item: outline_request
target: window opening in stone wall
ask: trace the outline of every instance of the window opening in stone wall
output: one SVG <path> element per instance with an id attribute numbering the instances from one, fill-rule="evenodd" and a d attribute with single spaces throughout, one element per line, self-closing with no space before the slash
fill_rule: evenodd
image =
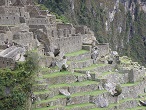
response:
<path id="1" fill-rule="evenodd" d="M 9 63 L 7 60 L 7 65 L 8 67 Z"/>
<path id="2" fill-rule="evenodd" d="M 54 31 L 52 29 L 52 37 L 54 37 Z"/>

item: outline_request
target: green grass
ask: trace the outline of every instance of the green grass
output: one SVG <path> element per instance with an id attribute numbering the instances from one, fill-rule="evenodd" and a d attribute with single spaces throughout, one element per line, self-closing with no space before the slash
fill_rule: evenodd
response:
<path id="1" fill-rule="evenodd" d="M 52 110 L 53 109 L 63 107 L 61 106 L 53 106 L 49 107 L 43 108 L 32 109 L 35 110 Z"/>
<path id="2" fill-rule="evenodd" d="M 128 109 L 125 110 L 146 110 L 146 107 L 144 106 L 139 106 L 134 108 Z"/>
<path id="3" fill-rule="evenodd" d="M 141 82 L 136 82 L 134 83 L 128 83 L 120 85 L 123 87 L 131 86 L 134 86 L 140 83 Z"/>
<path id="4" fill-rule="evenodd" d="M 67 87 L 76 86 L 85 86 L 94 84 L 98 84 L 100 82 L 92 81 L 86 81 L 82 82 L 77 82 L 69 84 L 58 84 L 49 86 L 50 89 L 55 88 Z"/>
<path id="5" fill-rule="evenodd" d="M 130 64 L 131 64 L 131 59 L 127 57 L 128 58 L 122 57 L 120 57 L 120 59 L 121 63 Z"/>
<path id="6" fill-rule="evenodd" d="M 46 103 L 52 101 L 54 101 L 60 99 L 66 98 L 66 96 L 62 95 L 57 95 L 52 98 L 49 98 L 45 100 L 38 101 L 36 104 Z"/>
<path id="7" fill-rule="evenodd" d="M 84 103 L 82 104 L 78 104 L 66 106 L 65 108 L 69 110 L 72 108 L 77 108 L 89 106 L 95 106 L 95 104 L 91 103 Z"/>
<path id="8" fill-rule="evenodd" d="M 70 53 L 65 54 L 65 56 L 69 57 L 70 56 L 79 56 L 77 55 L 88 53 L 90 51 L 85 50 L 82 50 L 78 51 Z"/>
<path id="9" fill-rule="evenodd" d="M 56 66 L 52 68 L 47 68 L 47 67 L 39 69 L 41 70 L 39 71 L 44 72 L 48 71 L 49 72 L 51 70 L 58 70 L 60 69 Z"/>

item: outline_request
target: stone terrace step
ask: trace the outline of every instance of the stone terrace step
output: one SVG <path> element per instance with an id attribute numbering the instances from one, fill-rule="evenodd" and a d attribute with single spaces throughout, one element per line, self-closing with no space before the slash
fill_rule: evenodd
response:
<path id="1" fill-rule="evenodd" d="M 125 84 L 120 85 L 122 86 L 122 93 L 119 97 L 119 100 L 123 99 L 123 97 L 130 98 L 137 98 L 140 93 L 141 95 L 144 91 L 143 90 L 144 85 L 141 85 L 140 82 L 135 82 L 137 83 L 130 83 L 128 84 L 129 83 Z"/>
<path id="2" fill-rule="evenodd" d="M 113 68 L 114 70 L 115 65 L 105 64 L 94 64 L 89 67 L 87 67 L 80 69 L 75 69 L 76 72 L 82 73 L 86 73 L 86 71 L 90 71 L 92 73 L 93 72 L 100 73 L 112 70 Z"/>
<path id="3" fill-rule="evenodd" d="M 90 101 L 90 97 L 93 96 L 91 97 L 96 96 L 98 96 L 102 94 L 104 94 L 108 91 L 103 90 L 101 91 L 97 90 L 95 91 L 87 92 L 83 92 L 72 94 L 69 98 L 69 100 L 67 100 L 67 97 L 63 95 L 58 95 L 50 99 L 49 97 L 48 99 L 37 102 L 36 102 L 35 106 L 36 104 L 36 108 L 46 107 L 48 106 L 52 106 L 63 105 L 61 106 L 72 105 L 76 104 L 89 103 Z"/>
<path id="4" fill-rule="evenodd" d="M 42 101 L 37 102 L 33 105 L 35 105 L 35 108 L 42 108 L 47 107 L 58 106 L 63 105 L 61 106 L 66 106 L 67 99 L 66 96 L 62 95 L 59 95 L 55 96 L 53 98 L 49 98 L 45 100 L 40 100 Z"/>
<path id="5" fill-rule="evenodd" d="M 91 57 L 90 51 L 85 50 L 82 50 L 78 51 L 66 54 L 65 56 L 67 57 L 68 61 L 77 61 L 85 59 L 90 59 Z"/>
<path id="6" fill-rule="evenodd" d="M 91 66 L 93 63 L 93 59 L 86 59 L 82 60 L 70 62 L 70 66 L 74 69 L 77 68 L 83 68 Z"/>
<path id="7" fill-rule="evenodd" d="M 60 106 L 53 106 L 51 107 L 40 108 L 32 109 L 35 110 L 64 110 L 64 107 Z"/>
<path id="8" fill-rule="evenodd" d="M 108 107 L 104 108 L 99 108 L 99 107 L 91 109 L 88 110 L 132 110 L 130 109 L 134 110 L 136 109 L 132 109 L 138 106 L 138 99 L 132 99 L 134 98 L 130 99 L 125 99 L 121 100 L 117 103 L 110 103 Z M 140 110 L 141 110 L 141 109 L 140 108 Z"/>
<path id="9" fill-rule="evenodd" d="M 41 68 L 40 71 L 41 74 L 49 74 L 53 73 L 58 72 L 60 71 L 58 67 L 50 68 L 44 67 L 46 68 Z"/>
<path id="10" fill-rule="evenodd" d="M 122 84 L 130 82 L 129 81 L 128 77 L 128 73 L 126 74 L 122 74 L 118 72 L 112 71 L 107 71 L 109 72 L 104 72 L 100 74 L 95 73 L 91 73 L 92 79 L 97 79 L 99 82 L 103 80 L 104 79 L 108 82 L 112 81 L 114 83 L 118 83 Z"/>
<path id="11" fill-rule="evenodd" d="M 105 94 L 107 91 L 103 90 L 94 90 L 96 91 L 86 92 L 76 93 L 71 95 L 70 100 L 67 104 L 68 105 L 80 104 L 85 103 L 94 103 L 91 101 L 91 97 L 95 96 L 96 97 L 99 95 Z"/>
<path id="12" fill-rule="evenodd" d="M 98 90 L 99 83 L 95 81 L 85 81 L 83 82 L 77 82 L 69 84 L 61 84 L 53 85 L 48 87 L 48 90 L 44 91 L 34 92 L 35 95 L 37 99 L 37 101 L 44 100 L 48 98 L 51 98 L 55 96 L 55 95 L 59 95 L 59 89 L 66 89 L 72 94 L 80 92 L 87 92 L 95 90 Z"/>
<path id="13" fill-rule="evenodd" d="M 90 103 L 83 103 L 85 104 L 80 104 L 70 105 L 65 107 L 65 110 L 89 110 L 89 109 L 97 107 L 94 105 L 96 104 Z"/>
<path id="14" fill-rule="evenodd" d="M 57 84 L 64 83 L 72 83 L 77 81 L 77 79 L 75 75 L 70 72 L 66 71 L 62 71 L 64 72 L 60 72 L 49 74 L 43 75 L 43 78 L 46 79 L 46 83 L 49 85 Z"/>
<path id="15" fill-rule="evenodd" d="M 44 83 L 40 84 L 37 84 L 33 85 L 32 91 L 36 91 L 34 92 L 46 90 L 48 87 L 48 85 Z"/>
<path id="16" fill-rule="evenodd" d="M 59 95 L 59 89 L 66 89 L 72 94 L 80 92 L 87 92 L 91 91 L 98 90 L 99 86 L 98 88 L 99 84 L 99 82 L 93 81 L 85 81 L 83 82 L 77 82 L 69 84 L 63 84 L 53 85 L 49 87 L 49 90 L 52 91 L 56 91 L 57 93 L 57 90 Z"/>

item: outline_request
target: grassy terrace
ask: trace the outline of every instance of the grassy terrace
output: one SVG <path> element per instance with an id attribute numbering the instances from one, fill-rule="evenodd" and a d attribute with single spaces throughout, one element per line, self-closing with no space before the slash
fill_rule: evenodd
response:
<path id="1" fill-rule="evenodd" d="M 104 72 L 97 78 L 100 79 L 105 78 L 103 77 L 110 74 L 114 74 L 116 72 Z"/>
<path id="2" fill-rule="evenodd" d="M 95 106 L 95 104 L 91 103 L 86 103 L 82 104 L 79 104 L 71 105 L 64 107 L 68 110 L 70 110 L 72 108 L 77 108 L 90 106 Z"/>
<path id="3" fill-rule="evenodd" d="M 52 70 L 58 70 L 60 69 L 56 66 L 52 68 L 46 68 L 48 67 L 44 68 L 41 68 L 40 71 L 43 72 L 49 71 Z"/>
<path id="4" fill-rule="evenodd" d="M 45 100 L 43 100 L 36 102 L 36 104 L 47 103 L 51 101 L 57 101 L 59 99 L 63 99 L 67 97 L 63 95 L 57 95 L 52 98 L 49 98 Z"/>
<path id="5" fill-rule="evenodd" d="M 131 64 L 131 59 L 127 58 L 121 57 L 120 58 L 121 63 L 130 64 Z"/>
<path id="6" fill-rule="evenodd" d="M 139 106 L 134 108 L 128 109 L 125 110 L 146 110 L 146 107 L 144 106 Z"/>
<path id="7" fill-rule="evenodd" d="M 78 70 L 91 70 L 97 68 L 97 67 L 106 66 L 106 64 L 94 64 L 89 67 L 87 67 L 80 69 L 75 69 Z"/>
<path id="8" fill-rule="evenodd" d="M 109 106 L 105 108 L 94 108 L 89 110 L 109 110 L 109 109 L 115 108 L 117 106 L 118 107 L 121 104 L 125 102 L 132 101 L 135 100 L 138 101 L 138 100 L 141 100 L 139 98 L 138 99 L 128 98 L 127 99 L 120 100 L 119 103 L 111 103 L 111 104 L 109 104 Z M 131 108 L 131 109 L 126 109 L 126 110 L 138 110 L 139 109 Z M 142 107 L 142 108 L 145 108 L 145 109 L 142 109 L 142 110 L 146 110 L 146 108 L 145 107 Z M 139 108 L 139 107 L 136 107 L 136 108 Z M 117 110 L 119 110 L 118 108 Z M 140 110 L 141 110 L 141 109 Z"/>
<path id="9" fill-rule="evenodd" d="M 108 91 L 104 90 L 100 90 L 102 91 L 97 90 L 96 91 L 88 92 L 82 92 L 76 93 L 71 95 L 71 97 L 75 97 L 88 95 L 95 96 L 102 94 Z M 37 104 L 46 103 L 51 101 L 55 101 L 59 99 L 63 99 L 67 97 L 63 95 L 58 94 L 60 95 L 57 95 L 50 99 L 50 98 L 46 100 L 42 100 L 36 103 Z"/>
<path id="10" fill-rule="evenodd" d="M 77 82 L 69 84 L 58 84 L 50 86 L 48 87 L 51 88 L 56 88 L 65 87 L 78 86 L 84 86 L 94 84 L 98 84 L 100 82 L 92 81 L 85 81 L 83 82 Z"/>
<path id="11" fill-rule="evenodd" d="M 65 54 L 65 56 L 69 57 L 72 56 L 79 56 L 77 55 L 88 53 L 90 51 L 85 50 L 82 50 L 78 51 L 70 53 Z"/>
<path id="12" fill-rule="evenodd" d="M 63 72 L 58 72 L 50 74 L 46 74 L 42 76 L 45 78 L 51 78 L 61 76 L 67 75 L 72 73 L 68 71 L 61 71 Z"/>
<path id="13" fill-rule="evenodd" d="M 128 83 L 120 85 L 123 87 L 132 86 L 133 86 L 137 85 L 141 82 L 138 82 L 134 83 Z"/>
<path id="14" fill-rule="evenodd" d="M 51 74 L 47 74 L 43 75 L 43 78 L 52 78 L 60 76 L 69 75 L 81 76 L 82 74 L 81 73 L 77 73 L 77 72 L 72 73 L 68 71 L 64 71 L 60 72 L 56 72 Z"/>
<path id="15" fill-rule="evenodd" d="M 61 108 L 63 106 L 54 106 L 50 107 L 42 108 L 32 109 L 35 110 L 52 110 L 56 108 Z"/>
<path id="16" fill-rule="evenodd" d="M 87 95 L 96 96 L 101 94 L 107 92 L 106 90 L 95 90 L 97 91 L 86 92 L 76 93 L 71 95 L 71 97 L 82 96 Z"/>

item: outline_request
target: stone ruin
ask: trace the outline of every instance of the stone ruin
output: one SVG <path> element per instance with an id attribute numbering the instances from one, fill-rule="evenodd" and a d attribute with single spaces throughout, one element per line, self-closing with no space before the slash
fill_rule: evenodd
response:
<path id="1" fill-rule="evenodd" d="M 38 74 L 38 76 L 36 80 L 36 84 L 33 88 L 32 93 L 33 104 L 30 108 L 36 109 L 38 110 L 42 108 L 49 110 L 90 110 L 94 109 L 107 108 L 107 110 L 124 110 L 130 108 L 138 107 L 139 105 L 138 101 L 139 97 L 143 97 L 146 92 L 145 87 L 145 77 L 146 69 L 142 66 L 135 62 L 133 62 L 127 57 L 120 57 L 116 51 L 111 51 L 108 43 L 101 44 L 97 42 L 93 32 L 86 26 L 74 26 L 71 24 L 66 24 L 57 22 L 55 15 L 50 14 L 48 10 L 41 10 L 39 6 L 35 6 L 32 0 L 1 0 L 0 5 L 0 68 L 4 68 L 8 67 L 14 69 L 16 62 L 25 61 L 25 56 L 26 51 L 33 50 L 37 51 L 39 55 L 39 65 L 42 67 Z M 115 105 L 110 107 L 109 105 L 115 103 Z M 122 101 L 121 104 L 117 102 Z"/>
<path id="2" fill-rule="evenodd" d="M 57 23 L 56 21 L 56 17 L 53 15 L 49 14 L 49 11 L 45 10 L 40 10 L 40 9 L 37 5 L 36 7 L 32 1 L 32 0 L 2 0 L 0 4 L 0 51 L 2 51 L 12 46 L 14 46 L 25 47 L 26 51 L 29 50 L 37 49 L 39 52 L 39 54 L 50 56 L 50 52 L 54 52 L 55 49 L 60 49 L 58 50 L 65 54 L 66 53 L 77 51 L 82 49 L 83 34 L 85 34 L 91 30 L 86 30 L 86 33 L 83 32 L 78 32 L 78 28 L 79 29 L 84 27 L 79 27 L 75 28 L 72 24 Z M 5 56 L 0 56 L 3 57 Z"/>

